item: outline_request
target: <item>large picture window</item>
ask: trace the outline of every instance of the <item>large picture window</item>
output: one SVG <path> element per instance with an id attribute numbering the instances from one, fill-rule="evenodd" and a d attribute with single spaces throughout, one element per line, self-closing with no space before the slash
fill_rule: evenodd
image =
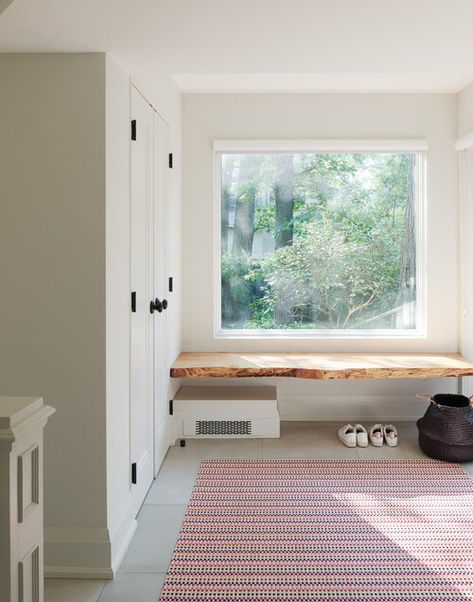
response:
<path id="1" fill-rule="evenodd" d="M 422 328 L 422 298 L 419 294 L 422 285 L 419 264 L 424 154 L 418 150 L 296 151 L 246 150 L 217 150 L 219 236 L 219 283 L 217 332 L 224 336 L 284 333 L 288 336 L 362 334 L 419 333 Z"/>

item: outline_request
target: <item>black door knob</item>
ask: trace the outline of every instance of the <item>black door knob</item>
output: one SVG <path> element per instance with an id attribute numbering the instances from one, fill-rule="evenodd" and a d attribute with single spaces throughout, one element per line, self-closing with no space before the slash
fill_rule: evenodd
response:
<path id="1" fill-rule="evenodd" d="M 151 300 L 150 305 L 150 313 L 154 313 L 154 311 L 156 311 L 160 314 L 163 310 L 163 304 L 157 297 L 155 300 Z"/>
<path id="2" fill-rule="evenodd" d="M 156 296 L 155 301 L 151 300 L 150 305 L 150 313 L 154 313 L 155 310 L 159 313 L 160 313 L 164 310 L 166 310 L 168 306 L 168 302 L 165 298 L 161 301 Z"/>
<path id="3" fill-rule="evenodd" d="M 156 297 L 154 303 L 154 309 L 160 313 L 165 309 L 163 302 L 160 301 L 159 298 Z"/>

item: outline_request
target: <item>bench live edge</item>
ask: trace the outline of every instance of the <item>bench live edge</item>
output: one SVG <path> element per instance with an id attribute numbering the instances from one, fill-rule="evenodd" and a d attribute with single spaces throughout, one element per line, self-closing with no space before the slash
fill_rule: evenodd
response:
<path id="1" fill-rule="evenodd" d="M 232 378 L 255 377 L 282 377 L 325 380 L 342 379 L 432 378 L 473 376 L 473 363 L 458 353 L 280 353 L 271 353 L 199 352 L 182 352 L 170 368 L 171 378 Z"/>

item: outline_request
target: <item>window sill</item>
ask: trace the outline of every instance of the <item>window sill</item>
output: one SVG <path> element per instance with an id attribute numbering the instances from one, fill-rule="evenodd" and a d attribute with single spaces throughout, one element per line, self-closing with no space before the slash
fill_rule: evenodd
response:
<path id="1" fill-rule="evenodd" d="M 422 330 L 405 330 L 393 331 L 389 330 L 363 331 L 364 330 L 356 331 L 339 330 L 323 331 L 295 330 L 280 331 L 278 330 L 236 330 L 220 329 L 214 333 L 214 340 L 425 340 L 427 337 L 426 332 Z"/>

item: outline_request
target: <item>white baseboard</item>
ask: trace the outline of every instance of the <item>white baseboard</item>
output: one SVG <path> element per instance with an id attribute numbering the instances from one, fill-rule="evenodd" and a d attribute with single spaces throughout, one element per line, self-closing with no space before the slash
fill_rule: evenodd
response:
<path id="1" fill-rule="evenodd" d="M 165 420 L 163 421 L 158 430 L 157 439 L 159 443 L 155 449 L 155 473 L 155 478 L 160 468 L 170 446 L 174 444 L 176 439 L 175 434 L 174 416 L 166 416 Z"/>
<path id="2" fill-rule="evenodd" d="M 113 579 L 126 552 L 137 527 L 136 515 L 132 495 L 123 499 L 122 504 L 117 510 L 110 524 L 110 528 L 47 527 L 45 529 L 44 553 L 45 559 L 44 573 L 46 578 L 68 578 Z"/>
<path id="3" fill-rule="evenodd" d="M 294 421 L 375 421 L 383 420 L 398 421 L 416 420 L 425 413 L 426 405 L 424 401 L 418 400 L 413 395 L 400 396 L 382 395 L 370 395 L 360 396 L 356 395 L 330 396 L 299 394 L 289 394 L 285 395 L 279 395 L 278 402 L 279 411 L 281 420 Z"/>
<path id="4" fill-rule="evenodd" d="M 46 578 L 94 578 L 109 579 L 113 578 L 113 570 L 111 564 L 111 544 L 108 529 L 102 528 L 56 527 L 46 527 L 44 545 L 45 566 L 44 571 Z"/>
<path id="5" fill-rule="evenodd" d="M 45 565 L 44 572 L 46 578 L 62 578 L 113 579 L 126 552 L 137 527 L 137 522 L 132 511 L 132 505 L 128 502 L 128 511 L 124 515 L 119 525 L 115 529 L 89 528 L 46 528 L 44 548 L 45 552 Z"/>
<path id="6" fill-rule="evenodd" d="M 126 527 L 120 539 L 117 538 L 117 541 L 112 541 L 112 570 L 113 576 L 115 576 L 131 541 L 138 525 L 136 518 L 132 518 Z"/>
<path id="7" fill-rule="evenodd" d="M 129 495 L 124 496 L 109 522 L 109 528 L 51 527 L 45 527 L 44 544 L 44 553 L 45 561 L 44 574 L 46 578 L 111 579 L 115 576 L 132 539 L 137 527 L 136 515 L 137 511 L 137 503 L 130 490 Z M 172 438 L 172 421 L 167 419 L 162 434 L 165 442 L 164 457 Z M 140 500 L 138 506 L 142 506 Z"/>
<path id="8" fill-rule="evenodd" d="M 44 571 L 44 577 L 50 579 L 102 579 L 111 580 L 114 576 L 112 569 L 108 568 L 93 568 L 67 567 L 63 566 L 59 567 L 45 566 Z"/>
<path id="9" fill-rule="evenodd" d="M 111 537 L 111 552 L 112 556 L 111 561 L 111 565 L 113 576 L 116 574 L 126 552 L 135 533 L 137 526 L 137 521 L 134 514 L 136 514 L 130 510 L 127 514 L 120 527 L 116 532 L 115 535 Z"/>

